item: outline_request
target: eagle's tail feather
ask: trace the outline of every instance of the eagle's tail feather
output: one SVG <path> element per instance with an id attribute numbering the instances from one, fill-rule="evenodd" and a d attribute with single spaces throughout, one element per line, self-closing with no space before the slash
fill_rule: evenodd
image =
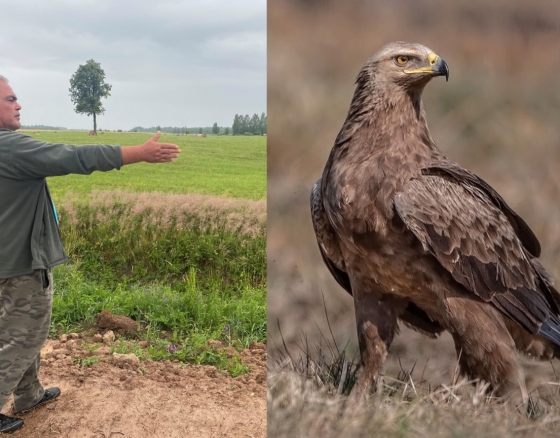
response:
<path id="1" fill-rule="evenodd" d="M 540 328 L 538 333 L 558 346 L 560 346 L 560 321 L 558 318 L 552 317 L 543 322 Z"/>

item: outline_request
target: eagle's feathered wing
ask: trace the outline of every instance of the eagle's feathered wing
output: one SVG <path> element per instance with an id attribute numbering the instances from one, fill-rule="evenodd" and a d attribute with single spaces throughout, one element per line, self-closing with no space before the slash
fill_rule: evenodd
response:
<path id="1" fill-rule="evenodd" d="M 396 194 L 394 202 L 396 211 L 407 227 L 458 283 L 478 298 L 493 305 L 501 312 L 531 333 L 541 335 L 560 346 L 560 294 L 554 289 L 550 277 L 537 259 L 541 249 L 538 241 L 526 223 L 510 209 L 502 198 L 484 181 L 454 163 L 443 162 L 422 170 L 420 177 L 411 180 L 403 190 Z"/>
<path id="2" fill-rule="evenodd" d="M 310 204 L 311 204 L 312 221 L 321 255 L 325 264 L 339 285 L 352 295 L 352 290 L 349 277 L 345 269 L 345 264 L 335 231 L 330 223 L 322 202 L 321 193 L 321 178 L 314 185 L 311 194 Z M 425 312 L 412 302 L 409 302 L 404 312 L 399 318 L 408 326 L 431 337 L 435 337 L 445 329 L 436 321 L 429 317 Z"/>

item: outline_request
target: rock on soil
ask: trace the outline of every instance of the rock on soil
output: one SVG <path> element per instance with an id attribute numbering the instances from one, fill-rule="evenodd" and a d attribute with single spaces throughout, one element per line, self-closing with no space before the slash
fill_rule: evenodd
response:
<path id="1" fill-rule="evenodd" d="M 108 330 L 102 337 L 102 342 L 105 344 L 110 344 L 115 341 L 115 335 L 113 331 L 112 330 Z"/>
<path id="2" fill-rule="evenodd" d="M 137 367 L 139 366 L 140 362 L 140 361 L 136 355 L 132 353 L 130 354 L 125 354 L 113 353 L 113 363 L 121 367 L 125 364 L 133 365 Z"/>

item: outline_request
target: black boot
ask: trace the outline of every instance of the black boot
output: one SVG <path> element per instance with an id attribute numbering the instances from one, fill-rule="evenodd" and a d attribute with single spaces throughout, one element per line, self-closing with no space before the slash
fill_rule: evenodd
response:
<path id="1" fill-rule="evenodd" d="M 14 431 L 18 429 L 23 426 L 24 422 L 21 418 L 10 417 L 0 413 L 0 433 L 6 433 Z"/>
<path id="2" fill-rule="evenodd" d="M 43 398 L 38 402 L 34 405 L 28 408 L 18 411 L 13 411 L 17 415 L 27 413 L 40 406 L 57 398 L 60 394 L 60 388 L 55 387 L 45 390 Z"/>

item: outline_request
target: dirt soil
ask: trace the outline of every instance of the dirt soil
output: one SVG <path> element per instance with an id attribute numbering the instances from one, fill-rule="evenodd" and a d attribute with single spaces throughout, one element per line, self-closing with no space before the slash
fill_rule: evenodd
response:
<path id="1" fill-rule="evenodd" d="M 24 426 L 11 435 L 15 437 L 64 437 L 76 438 L 157 437 L 165 438 L 180 437 L 248 437 L 257 438 L 266 437 L 266 348 L 264 344 L 254 343 L 240 354 L 242 361 L 251 368 L 249 373 L 235 378 L 210 366 L 182 365 L 177 362 L 138 361 L 134 358 L 116 357 L 110 354 L 107 346 L 101 347 L 96 354 L 100 362 L 86 367 L 77 362 L 92 355 L 81 336 L 77 339 L 59 340 L 48 340 L 43 349 L 40 377 L 45 388 L 57 386 L 62 390 L 59 398 L 29 413 L 19 416 L 25 420 Z M 11 399 L 0 412 L 13 416 Z M 89 345 L 93 340 L 85 339 Z"/>

